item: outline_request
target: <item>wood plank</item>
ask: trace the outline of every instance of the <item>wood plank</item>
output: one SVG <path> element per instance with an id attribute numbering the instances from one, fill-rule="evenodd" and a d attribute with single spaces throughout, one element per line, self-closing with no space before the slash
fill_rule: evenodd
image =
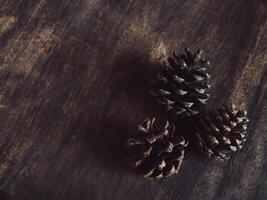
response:
<path id="1" fill-rule="evenodd" d="M 148 1 L 136 0 L 63 0 L 30 0 L 26 1 L 10 0 L 0 0 L 0 128 L 0 188 L 14 199 L 23 200 L 48 199 L 63 200 L 82 199 L 107 200 L 128 199 L 132 200 L 143 199 L 193 199 L 239 200 L 254 199 L 260 200 L 267 199 L 267 178 L 266 174 L 267 162 L 266 139 L 267 100 L 266 88 L 267 80 L 267 5 L 265 0 L 241 0 L 237 1 L 191 0 Z M 227 162 L 223 163 L 205 159 L 194 152 L 190 152 L 178 175 L 162 181 L 148 181 L 135 175 L 124 163 L 123 142 L 131 127 L 150 116 L 163 116 L 148 94 L 150 78 L 154 76 L 158 64 L 175 49 L 181 50 L 185 47 L 203 49 L 206 57 L 211 61 L 210 73 L 212 77 L 210 107 L 215 107 L 226 101 L 230 100 L 249 111 L 250 119 L 248 141 L 243 149 Z"/>

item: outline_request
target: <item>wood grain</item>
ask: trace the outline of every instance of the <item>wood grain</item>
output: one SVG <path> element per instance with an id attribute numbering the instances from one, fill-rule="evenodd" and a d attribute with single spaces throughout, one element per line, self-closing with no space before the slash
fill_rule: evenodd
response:
<path id="1" fill-rule="evenodd" d="M 0 0 L 0 175 L 0 188 L 16 200 L 86 200 L 151 199 L 160 200 L 173 199 L 192 200 L 196 199 L 237 200 L 267 200 L 267 89 L 267 4 L 265 0 L 223 0 L 170 0 L 166 1 L 152 0 L 27 0 Z M 207 58 L 211 61 L 210 73 L 212 78 L 210 107 L 216 107 L 225 101 L 230 100 L 248 110 L 251 119 L 249 127 L 248 140 L 244 148 L 227 162 L 223 163 L 205 159 L 199 155 L 191 152 L 177 176 L 161 181 L 147 181 L 137 176 L 124 164 L 122 144 L 131 127 L 145 118 L 154 115 L 160 115 L 160 112 L 152 102 L 147 92 L 149 88 L 149 80 L 153 75 L 158 64 L 175 49 L 181 50 L 185 47 L 203 49 Z"/>

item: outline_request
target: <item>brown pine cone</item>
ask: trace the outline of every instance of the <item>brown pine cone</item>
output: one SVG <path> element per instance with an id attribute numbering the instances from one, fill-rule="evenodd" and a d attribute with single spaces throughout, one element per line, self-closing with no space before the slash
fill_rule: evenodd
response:
<path id="1" fill-rule="evenodd" d="M 198 150 L 206 154 L 211 158 L 213 158 L 221 160 L 225 159 L 229 159 L 231 153 L 236 151 L 242 148 L 242 144 L 246 139 L 246 134 L 247 124 L 249 120 L 247 118 L 247 112 L 244 110 L 238 110 L 234 104 L 224 105 L 212 112 L 204 115 L 200 115 L 198 119 L 198 123 L 194 130 L 194 142 Z"/>
<path id="2" fill-rule="evenodd" d="M 180 167 L 184 157 L 184 149 L 188 144 L 183 137 L 178 136 L 174 137 L 175 126 L 167 121 L 164 127 L 160 127 L 158 123 L 159 122 L 155 123 L 155 118 L 145 120 L 142 125 L 139 125 L 132 138 L 128 139 L 126 145 L 129 151 L 130 155 L 128 158 L 129 164 L 133 167 L 146 178 L 155 179 L 159 179 L 173 175 L 177 173 Z"/>
<path id="3" fill-rule="evenodd" d="M 205 106 L 209 98 L 209 93 L 208 91 L 210 87 L 209 82 L 209 75 L 206 68 L 209 64 L 209 61 L 206 61 L 202 56 L 202 51 L 198 50 L 194 55 L 189 49 L 185 49 L 185 54 L 174 53 L 173 56 L 168 58 L 166 62 L 163 63 L 161 71 L 158 76 L 158 79 L 154 83 L 154 87 L 150 93 L 158 99 L 158 103 L 166 108 L 166 110 L 173 114 L 175 116 L 190 116 L 198 114 L 201 109 Z"/>

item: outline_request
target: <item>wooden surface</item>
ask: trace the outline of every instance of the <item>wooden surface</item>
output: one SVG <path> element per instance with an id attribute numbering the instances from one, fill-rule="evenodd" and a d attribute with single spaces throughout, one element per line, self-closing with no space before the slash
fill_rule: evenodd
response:
<path id="1" fill-rule="evenodd" d="M 267 200 L 267 32 L 267 2 L 263 0 L 165 0 L 74 0 L 0 0 L 0 184 L 0 189 L 16 200 L 144 200 L 196 200 Z M 147 93 L 150 79 L 154 72 L 157 64 L 169 53 L 176 49 L 181 50 L 185 47 L 203 49 L 206 57 L 211 61 L 211 94 L 210 107 L 215 107 L 227 100 L 231 100 L 240 106 L 248 109 L 250 120 L 247 143 L 244 148 L 225 163 L 205 159 L 194 152 L 190 152 L 178 175 L 162 181 L 148 181 L 134 174 L 124 163 L 122 143 L 130 128 L 147 117 L 157 115 L 161 112 L 155 107 Z"/>

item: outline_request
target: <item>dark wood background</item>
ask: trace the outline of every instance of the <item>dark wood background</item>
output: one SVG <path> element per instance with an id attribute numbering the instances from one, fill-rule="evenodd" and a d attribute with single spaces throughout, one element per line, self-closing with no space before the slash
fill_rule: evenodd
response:
<path id="1" fill-rule="evenodd" d="M 16 200 L 127 200 L 155 199 L 160 200 L 203 200 L 267 200 L 267 26 L 267 0 L 261 0 L 105 0 L 0 0 L 0 166 L 0 189 Z M 161 114 L 148 95 L 149 80 L 153 75 L 156 66 L 174 49 L 183 50 L 184 46 L 193 49 L 201 48 L 211 63 L 209 71 L 212 76 L 211 98 L 209 106 L 214 107 L 229 100 L 248 110 L 250 118 L 248 137 L 245 147 L 226 162 L 222 163 L 204 158 L 192 152 L 188 155 L 178 175 L 162 181 L 148 181 L 134 174 L 124 163 L 122 143 L 130 128 L 148 117 Z"/>

